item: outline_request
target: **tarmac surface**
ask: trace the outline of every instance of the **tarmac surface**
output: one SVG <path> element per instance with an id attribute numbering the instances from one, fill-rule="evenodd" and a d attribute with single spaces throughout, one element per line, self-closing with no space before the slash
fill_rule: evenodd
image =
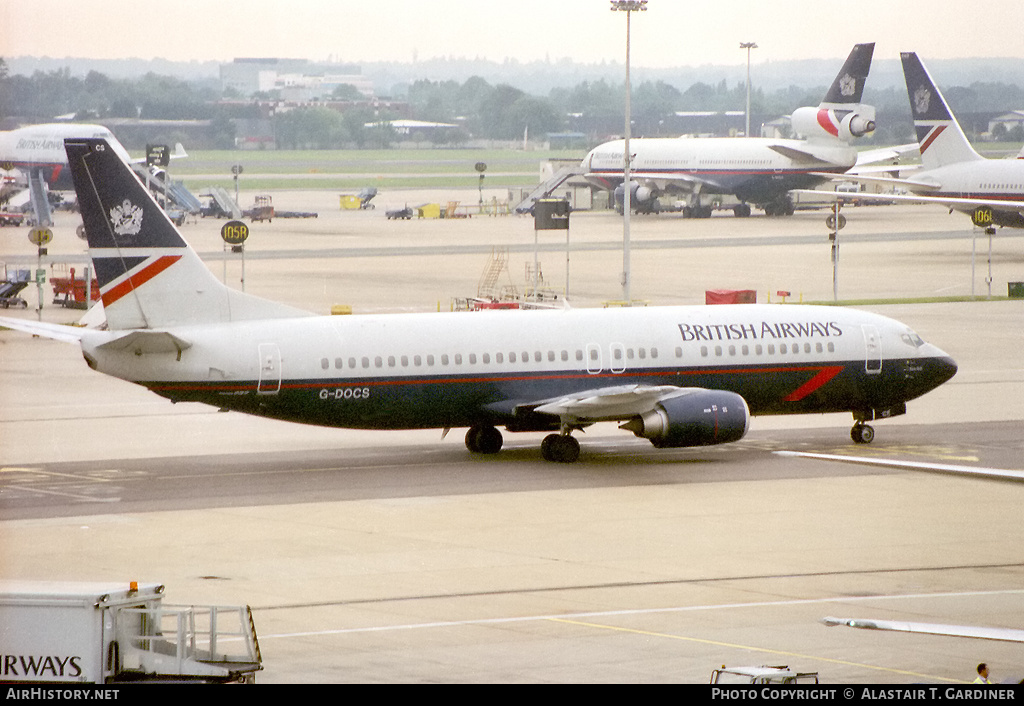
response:
<path id="1" fill-rule="evenodd" d="M 0 579 L 157 581 L 166 585 L 169 603 L 252 605 L 264 661 L 260 682 L 705 682 L 720 665 L 786 664 L 837 683 L 970 682 L 977 662 L 988 662 L 996 680 L 1024 677 L 1020 644 L 823 627 L 823 615 L 1020 628 L 1024 623 L 1024 485 L 778 455 L 781 450 L 1024 470 L 1024 300 L 861 305 L 905 322 L 957 359 L 960 371 L 950 382 L 909 405 L 907 416 L 876 423 L 875 443 L 856 447 L 849 440 L 850 415 L 756 418 L 743 442 L 709 449 L 660 450 L 606 424 L 581 434 L 582 459 L 569 467 L 542 462 L 537 434 L 509 434 L 498 457 L 471 457 L 459 431 L 372 432 L 302 427 L 163 400 L 143 389 L 89 371 L 76 347 L 0 331 Z M 385 208 L 478 198 L 473 192 L 383 192 L 374 211 L 343 212 L 335 192 L 275 192 L 278 209 L 319 211 L 319 218 L 253 224 L 244 267 L 246 291 L 320 312 L 345 303 L 359 313 L 449 310 L 453 298 L 472 296 L 493 248 L 508 248 L 508 285 L 524 290 L 535 236 L 530 217 L 387 221 Z M 705 289 L 755 289 L 760 301 L 832 300 L 833 272 L 822 212 L 800 212 L 790 218 L 686 220 L 672 214 L 632 218 L 632 299 L 652 304 L 703 304 Z M 849 224 L 840 234 L 839 296 L 843 299 L 936 297 L 987 293 L 988 238 L 973 235 L 968 217 L 927 207 L 846 208 Z M 577 307 L 622 298 L 622 219 L 608 212 L 572 214 L 569 299 Z M 223 253 L 217 221 L 201 220 L 182 229 L 216 274 L 241 287 L 242 260 Z M 1002 229 L 992 241 L 992 292 L 1005 295 L 1007 282 L 1024 280 L 1024 237 Z M 561 296 L 565 287 L 565 235 L 539 234 L 544 285 Z M 55 261 L 84 261 L 85 245 L 74 236 L 76 216 L 60 213 L 49 252 Z M 35 264 L 34 249 L 22 229 L 0 229 L 0 261 Z M 50 306 L 48 286 L 42 318 L 70 323 L 84 313 Z M 28 290 L 29 309 L 3 313 L 36 318 L 34 288 Z"/>

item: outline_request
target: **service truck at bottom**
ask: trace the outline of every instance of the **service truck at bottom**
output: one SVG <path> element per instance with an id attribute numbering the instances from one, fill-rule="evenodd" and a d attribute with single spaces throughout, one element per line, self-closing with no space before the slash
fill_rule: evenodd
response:
<path id="1" fill-rule="evenodd" d="M 109 683 L 145 681 L 220 682 L 254 682 L 256 672 L 263 668 L 250 607 L 176 606 L 163 604 L 164 585 L 152 583 L 0 581 L 0 683 Z"/>

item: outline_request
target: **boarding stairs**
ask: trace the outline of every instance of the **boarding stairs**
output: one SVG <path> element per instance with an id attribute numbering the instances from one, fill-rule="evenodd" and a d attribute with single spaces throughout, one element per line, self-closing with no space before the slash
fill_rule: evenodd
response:
<path id="1" fill-rule="evenodd" d="M 561 167 L 551 178 L 539 185 L 515 207 L 514 212 L 522 214 L 531 212 L 536 202 L 541 199 L 549 197 L 553 192 L 571 178 L 582 175 L 584 171 L 583 167 L 579 165 Z"/>
<path id="2" fill-rule="evenodd" d="M 48 195 L 48 187 L 42 173 L 37 171 L 29 180 L 29 193 L 30 201 L 36 225 L 40 227 L 48 227 L 53 225 L 53 218 Z"/>
<path id="3" fill-rule="evenodd" d="M 232 219 L 242 219 L 242 211 L 233 198 L 223 187 L 214 186 L 209 189 L 211 197 L 223 213 L 229 214 Z"/>

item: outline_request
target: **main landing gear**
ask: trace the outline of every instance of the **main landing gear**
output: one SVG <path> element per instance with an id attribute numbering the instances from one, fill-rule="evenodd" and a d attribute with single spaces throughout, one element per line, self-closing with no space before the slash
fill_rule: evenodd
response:
<path id="1" fill-rule="evenodd" d="M 466 434 L 465 443 L 468 449 L 473 453 L 488 454 L 495 454 L 499 452 L 503 443 L 503 438 L 500 431 L 492 426 L 472 426 Z"/>
<path id="2" fill-rule="evenodd" d="M 865 424 L 858 420 L 851 429 L 851 437 L 854 442 L 858 444 L 868 444 L 873 441 L 875 433 L 873 428 L 869 425 Z"/>
<path id="3" fill-rule="evenodd" d="M 551 434 L 545 437 L 541 446 L 542 457 L 549 462 L 567 463 L 574 463 L 580 456 L 580 443 L 569 433 L 569 429 L 557 434 Z"/>
<path id="4" fill-rule="evenodd" d="M 571 428 L 567 427 L 561 433 L 547 435 L 541 445 L 541 452 L 544 459 L 551 462 L 564 463 L 572 463 L 578 460 L 580 453 L 580 443 L 571 436 Z M 465 443 L 468 450 L 474 453 L 489 455 L 497 454 L 502 447 L 503 441 L 501 432 L 493 426 L 486 426 L 480 425 L 471 427 L 467 432 L 465 439 Z"/>

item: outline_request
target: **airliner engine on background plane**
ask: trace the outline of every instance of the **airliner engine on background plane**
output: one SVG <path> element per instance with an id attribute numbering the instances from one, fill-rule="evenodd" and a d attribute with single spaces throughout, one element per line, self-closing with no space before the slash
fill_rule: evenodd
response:
<path id="1" fill-rule="evenodd" d="M 826 180 L 829 173 L 843 173 L 857 163 L 858 154 L 849 142 L 874 130 L 875 108 L 860 103 L 871 62 L 874 43 L 855 45 L 819 107 L 799 107 L 791 116 L 792 130 L 807 139 L 737 138 L 638 138 L 630 141 L 632 156 L 631 201 L 637 211 L 652 210 L 659 196 L 667 193 L 690 197 L 686 215 L 709 217 L 713 209 L 699 200 L 702 194 L 732 194 L 742 202 L 733 209 L 736 216 L 750 216 L 750 203 L 761 207 L 770 215 L 793 214 L 793 205 L 787 194 L 790 190 L 811 187 Z M 623 178 L 624 140 L 603 143 L 590 152 L 581 163 L 586 177 L 593 184 L 621 195 Z"/>
<path id="2" fill-rule="evenodd" d="M 921 167 L 907 178 L 899 179 L 852 174 L 844 176 L 844 180 L 887 185 L 910 190 L 911 194 L 881 194 L 857 193 L 857 199 L 893 202 L 936 203 L 971 215 L 978 226 L 996 225 L 1024 229 L 1024 159 L 987 159 L 976 152 L 953 115 L 937 86 L 915 52 L 904 52 L 901 57 L 921 159 Z"/>
<path id="3" fill-rule="evenodd" d="M 496 453 L 503 443 L 499 425 L 510 431 L 554 431 L 542 443 L 543 458 L 568 463 L 577 459 L 581 448 L 571 432 L 601 421 L 614 421 L 658 447 L 704 446 L 738 440 L 747 432 L 750 414 L 853 412 L 855 441 L 870 442 L 874 432 L 864 421 L 905 413 L 906 403 L 954 376 L 954 360 L 898 321 L 869 313 L 832 307 L 752 305 L 319 317 L 227 288 L 209 271 L 127 165 L 103 139 L 67 140 L 67 150 L 109 330 L 80 329 L 13 318 L 0 319 L 4 326 L 79 344 L 92 369 L 140 384 L 173 401 L 195 401 L 266 417 L 327 426 L 374 429 L 467 428 L 466 445 L 473 453 Z"/>

